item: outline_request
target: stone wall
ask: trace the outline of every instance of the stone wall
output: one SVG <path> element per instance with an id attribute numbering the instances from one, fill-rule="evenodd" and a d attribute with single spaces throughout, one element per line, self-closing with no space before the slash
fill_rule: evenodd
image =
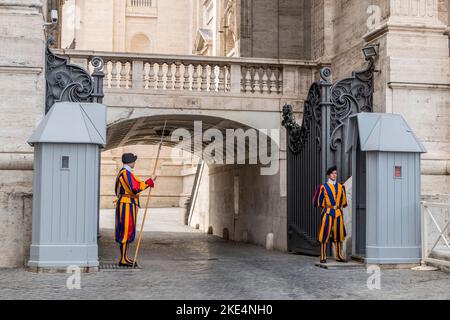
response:
<path id="1" fill-rule="evenodd" d="M 98 0 L 94 1 L 82 0 L 67 0 L 63 7 L 62 28 L 62 48 L 66 48 L 76 39 L 76 49 L 85 50 L 124 52 L 179 54 L 190 54 L 190 31 L 188 27 L 190 22 L 189 9 L 189 1 L 181 0 L 171 0 L 157 1 L 155 7 L 148 8 L 144 7 L 132 8 L 127 6 L 128 1 L 122 0 Z"/>
<path id="2" fill-rule="evenodd" d="M 40 0 L 0 0 L 0 112 L 2 116 L 2 124 L 0 128 L 0 240 L 2 244 L 0 248 L 0 267 L 14 267 L 23 266 L 27 259 L 31 238 L 31 214 L 33 150 L 26 142 L 36 125 L 43 115 L 45 107 L 44 100 L 45 85 L 43 72 L 44 56 L 44 34 L 42 26 L 44 21 L 45 3 Z"/>
<path id="3" fill-rule="evenodd" d="M 286 228 L 287 224 L 285 200 L 281 193 L 280 178 L 280 173 L 272 176 L 264 176 L 260 174 L 260 167 L 256 165 L 232 165 L 228 166 L 209 166 L 209 226 L 213 229 L 213 234 L 230 240 L 248 242 L 266 247 L 266 238 L 269 233 L 274 234 L 274 249 L 287 251 L 287 237 Z"/>
<path id="4" fill-rule="evenodd" d="M 247 0 L 242 2 L 241 11 L 241 35 L 240 56 L 245 57 L 272 58 L 289 59 L 310 59 L 310 30 L 311 18 L 310 14 L 311 0 L 284 0 L 280 1 L 266 0 Z"/>
<path id="5" fill-rule="evenodd" d="M 200 178 L 197 196 L 193 204 L 193 208 L 192 217 L 189 224 L 192 227 L 197 228 L 207 233 L 210 226 L 211 226 L 210 221 L 211 212 L 210 211 L 210 193 L 209 195 L 210 187 L 209 182 L 210 176 L 209 169 L 208 165 L 204 165 L 203 173 Z"/>

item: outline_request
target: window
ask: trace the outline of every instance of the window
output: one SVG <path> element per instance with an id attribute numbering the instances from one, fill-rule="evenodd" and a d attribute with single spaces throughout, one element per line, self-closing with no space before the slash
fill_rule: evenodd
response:
<path id="1" fill-rule="evenodd" d="M 69 169 L 69 156 L 62 156 L 61 165 L 61 169 Z"/>
<path id="2" fill-rule="evenodd" d="M 394 178 L 397 179 L 401 179 L 402 177 L 402 167 L 400 166 L 395 166 L 394 171 Z"/>

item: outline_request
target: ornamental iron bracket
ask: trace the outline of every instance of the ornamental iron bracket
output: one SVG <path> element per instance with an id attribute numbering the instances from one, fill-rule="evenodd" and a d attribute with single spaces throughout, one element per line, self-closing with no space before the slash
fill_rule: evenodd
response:
<path id="1" fill-rule="evenodd" d="M 103 71 L 104 63 L 100 57 L 95 57 L 90 60 L 90 63 L 94 69 L 92 75 L 89 74 L 89 71 L 77 65 L 69 64 L 69 58 L 59 56 L 53 53 L 51 49 L 47 45 L 46 54 L 46 114 L 55 103 L 64 101 L 75 102 L 91 102 L 102 103 L 104 95 L 103 90 L 103 80 L 105 76 Z"/>

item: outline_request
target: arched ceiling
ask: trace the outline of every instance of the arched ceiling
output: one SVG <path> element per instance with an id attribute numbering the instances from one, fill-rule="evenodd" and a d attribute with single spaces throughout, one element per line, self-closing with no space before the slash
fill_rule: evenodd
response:
<path id="1" fill-rule="evenodd" d="M 225 145 L 226 129 L 241 129 L 245 131 L 251 128 L 241 123 L 226 119 L 217 117 L 200 115 L 187 115 L 157 115 L 126 120 L 118 123 L 111 124 L 107 130 L 107 141 L 106 150 L 113 149 L 119 147 L 133 145 L 154 145 L 160 142 L 165 122 L 166 126 L 162 145 L 172 147 L 177 146 L 177 142 L 171 142 L 171 134 L 177 129 L 183 128 L 191 133 L 192 144 L 190 149 L 191 153 L 200 152 L 212 142 L 202 140 L 201 150 L 197 150 L 199 146 L 193 144 L 194 138 L 194 126 L 196 121 L 201 122 L 202 134 L 209 129 L 216 129 L 221 132 L 224 140 L 224 155 L 226 154 Z M 237 154 L 238 148 L 242 148 L 245 146 L 235 146 L 234 154 Z M 248 141 L 246 141 L 245 149 L 248 150 Z M 263 136 L 270 141 L 270 138 Z"/>

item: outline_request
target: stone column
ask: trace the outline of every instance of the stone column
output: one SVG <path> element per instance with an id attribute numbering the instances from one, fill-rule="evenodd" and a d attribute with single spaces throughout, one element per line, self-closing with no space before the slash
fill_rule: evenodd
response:
<path id="1" fill-rule="evenodd" d="M 114 8 L 113 7 L 114 13 L 113 34 L 114 38 L 113 43 L 113 50 L 116 52 L 125 52 L 127 48 L 126 47 L 126 9 L 127 1 L 119 0 L 114 0 L 113 4 Z"/>
<path id="2" fill-rule="evenodd" d="M 320 60 L 321 62 L 326 64 L 331 62 L 331 58 L 334 54 L 333 45 L 333 6 L 335 5 L 333 0 L 319 0 L 313 2 L 311 8 L 311 26 L 312 30 L 311 49 L 311 55 L 313 60 Z"/>
<path id="3" fill-rule="evenodd" d="M 23 267 L 28 254 L 31 237 L 31 209 L 33 156 L 32 149 L 26 142 L 38 122 L 44 114 L 45 103 L 44 58 L 45 41 L 43 28 L 44 16 L 46 9 L 46 1 L 40 0 L 0 0 L 0 88 L 0 111 L 2 115 L 2 122 L 0 129 L 0 267 Z"/>
<path id="4" fill-rule="evenodd" d="M 375 111 L 402 114 L 429 152 L 422 157 L 422 194 L 450 195 L 450 153 L 450 143 L 448 122 L 450 103 L 450 71 L 448 37 L 445 33 L 447 26 L 439 20 L 439 0 L 389 0 L 389 17 L 376 28 L 364 36 L 367 42 L 380 44 L 380 56 L 376 66 L 381 72 L 376 74 L 376 88 Z"/>

